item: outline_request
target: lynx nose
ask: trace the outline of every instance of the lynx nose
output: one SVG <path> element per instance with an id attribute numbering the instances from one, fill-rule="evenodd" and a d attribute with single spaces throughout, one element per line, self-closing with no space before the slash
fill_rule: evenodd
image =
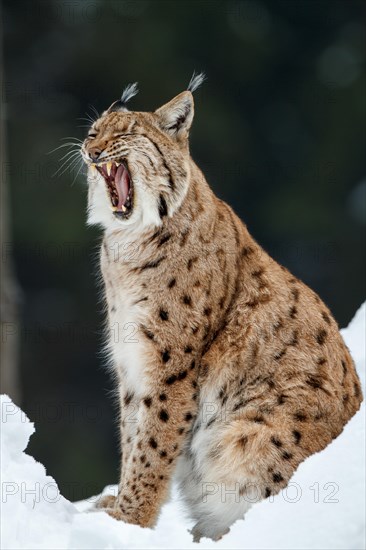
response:
<path id="1" fill-rule="evenodd" d="M 100 148 L 96 147 L 89 149 L 89 156 L 92 161 L 95 162 L 97 161 L 102 152 L 102 151 Z"/>

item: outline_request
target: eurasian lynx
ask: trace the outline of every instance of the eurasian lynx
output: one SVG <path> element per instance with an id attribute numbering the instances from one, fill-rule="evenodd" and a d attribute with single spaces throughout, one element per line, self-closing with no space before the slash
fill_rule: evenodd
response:
<path id="1" fill-rule="evenodd" d="M 188 89 L 154 112 L 128 112 L 125 102 L 137 91 L 132 85 L 91 127 L 81 151 L 88 168 L 89 198 L 89 222 L 104 227 L 101 260 L 110 327 L 109 350 L 120 394 L 122 463 L 118 498 L 108 497 L 102 503 L 110 516 L 146 527 L 154 526 L 174 475 L 178 479 L 181 493 L 196 524 L 192 532 L 197 542 L 202 535 L 218 540 L 238 518 L 242 518 L 253 500 L 269 497 L 284 488 L 300 463 L 308 456 L 325 448 L 360 407 L 362 395 L 354 364 L 330 312 L 315 293 L 275 261 L 252 238 L 244 224 L 224 202 L 217 198 L 189 154 L 188 137 L 194 111 L 192 92 L 201 81 L 197 76 Z M 136 334 L 128 337 L 128 327 L 138 327 Z"/>

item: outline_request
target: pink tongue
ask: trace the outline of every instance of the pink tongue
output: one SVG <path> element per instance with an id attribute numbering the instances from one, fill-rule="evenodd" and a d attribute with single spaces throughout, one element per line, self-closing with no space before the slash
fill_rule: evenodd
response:
<path id="1" fill-rule="evenodd" d="M 118 194 L 118 202 L 117 209 L 122 211 L 122 206 L 126 201 L 129 189 L 129 177 L 128 172 L 122 164 L 118 166 L 115 176 L 115 181 L 114 179 L 115 184 Z"/>

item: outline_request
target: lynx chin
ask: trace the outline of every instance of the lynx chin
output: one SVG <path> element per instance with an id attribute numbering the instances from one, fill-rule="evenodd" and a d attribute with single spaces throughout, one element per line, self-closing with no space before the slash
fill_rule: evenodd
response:
<path id="1" fill-rule="evenodd" d="M 195 542 L 204 536 L 218 541 L 236 520 L 243 517 L 251 505 L 284 489 L 301 461 L 326 447 L 361 406 L 362 394 L 354 363 L 329 310 L 315 293 L 272 258 L 255 241 L 244 224 L 227 204 L 216 197 L 189 153 L 189 133 L 194 113 L 193 92 L 204 78 L 200 75 L 194 77 L 187 90 L 153 112 L 129 112 L 126 103 L 137 91 L 136 84 L 127 87 L 121 97 L 93 123 L 80 151 L 88 169 L 88 223 L 102 226 L 104 233 L 101 249 L 101 261 L 109 328 L 106 348 L 118 388 L 120 408 L 121 469 L 118 497 L 106 497 L 98 504 L 115 519 L 153 528 L 174 478 L 194 525 L 192 532 Z"/>

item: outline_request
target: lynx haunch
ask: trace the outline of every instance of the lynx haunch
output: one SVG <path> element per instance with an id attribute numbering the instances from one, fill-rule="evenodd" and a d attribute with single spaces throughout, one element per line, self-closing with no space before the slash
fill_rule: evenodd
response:
<path id="1" fill-rule="evenodd" d="M 117 519 L 147 527 L 154 526 L 173 479 L 178 480 L 180 491 L 195 525 L 192 532 L 196 542 L 203 536 L 218 540 L 238 518 L 243 518 L 252 502 L 275 494 L 285 487 L 301 461 L 328 446 L 359 408 L 363 396 L 352 358 L 327 307 L 313 291 L 276 262 L 257 243 L 230 207 L 216 197 L 190 155 L 188 141 L 194 110 L 192 92 L 202 80 L 197 76 L 186 90 L 154 112 L 129 112 L 125 102 L 137 92 L 133 86 L 93 123 L 81 151 L 88 168 L 88 222 L 103 226 L 104 236 L 101 248 L 101 269 L 104 281 L 109 328 L 107 349 L 119 389 L 122 463 L 118 496 L 103 499 L 100 506 Z"/>

